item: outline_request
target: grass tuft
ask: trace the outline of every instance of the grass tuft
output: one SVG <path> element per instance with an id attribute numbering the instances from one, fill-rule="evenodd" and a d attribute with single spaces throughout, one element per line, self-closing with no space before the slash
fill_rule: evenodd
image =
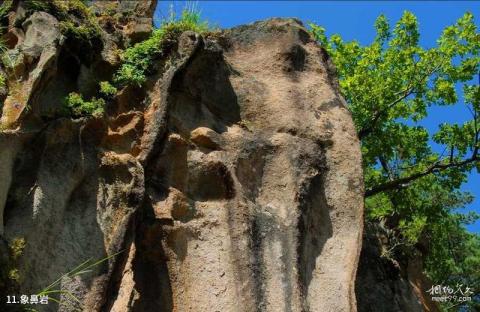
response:
<path id="1" fill-rule="evenodd" d="M 195 6 L 191 6 L 184 9 L 178 18 L 174 13 L 171 13 L 168 19 L 162 23 L 158 29 L 154 30 L 150 38 L 133 46 L 125 51 L 122 56 L 123 64 L 117 72 L 114 78 L 114 83 L 120 86 L 131 85 L 142 86 L 145 82 L 147 76 L 153 73 L 155 66 L 153 66 L 155 60 L 163 56 L 168 47 L 172 45 L 172 43 L 176 41 L 180 34 L 186 31 L 193 31 L 199 33 L 204 33 L 209 30 L 208 22 L 202 21 L 200 13 Z"/>
<path id="2" fill-rule="evenodd" d="M 72 278 L 83 275 L 92 271 L 99 266 L 104 263 L 122 253 L 125 250 L 122 250 L 112 255 L 105 257 L 99 260 L 89 259 L 81 263 L 74 268 L 70 271 L 66 273 L 59 277 L 59 278 L 43 289 L 36 295 L 41 296 L 49 296 L 49 300 L 51 300 L 59 304 L 63 303 L 62 296 L 72 300 L 77 304 L 81 304 L 81 300 L 69 291 L 61 290 L 61 283 L 64 278 Z M 68 307 L 70 311 L 83 311 L 80 309 L 68 302 L 64 302 Z M 52 297 L 56 295 L 60 296 L 58 298 Z M 37 311 L 33 309 L 29 311 Z"/>

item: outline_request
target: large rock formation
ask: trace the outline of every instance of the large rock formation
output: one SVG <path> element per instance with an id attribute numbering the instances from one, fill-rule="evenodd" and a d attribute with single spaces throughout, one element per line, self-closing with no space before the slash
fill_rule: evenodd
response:
<path id="1" fill-rule="evenodd" d="M 45 311 L 71 311 L 82 306 L 87 311 L 356 311 L 354 284 L 362 234 L 363 212 L 363 185 L 359 144 L 350 115 L 341 96 L 328 55 L 314 42 L 300 22 L 292 19 L 275 19 L 204 36 L 191 32 L 184 33 L 170 51 L 164 70 L 150 77 L 144 88 L 126 87 L 118 92 L 103 118 L 60 118 L 54 113 L 61 105 L 60 99 L 72 91 L 91 92 L 88 81 L 113 73 L 116 59 L 111 55 L 123 37 L 134 41 L 144 33 L 144 27 L 127 26 L 139 31 L 105 32 L 101 49 L 86 58 L 56 31 L 56 18 L 44 12 L 36 12 L 16 30 L 25 34 L 8 52 L 22 57 L 17 69 L 20 80 L 9 80 L 10 93 L 3 106 L 0 140 L 0 199 L 1 233 L 8 243 L 23 238 L 25 246 L 15 263 L 18 270 L 18 293 L 36 293 L 87 259 L 108 259 L 92 267 L 92 272 L 63 276 L 58 286 L 64 293 L 61 305 L 50 302 Z M 49 27 L 48 40 L 39 38 L 40 27 Z M 140 9 L 149 14 L 152 6 L 144 5 Z"/>

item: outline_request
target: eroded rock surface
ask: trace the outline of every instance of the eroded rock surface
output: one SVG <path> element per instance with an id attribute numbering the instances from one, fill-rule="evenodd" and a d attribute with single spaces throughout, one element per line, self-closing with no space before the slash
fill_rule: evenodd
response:
<path id="1" fill-rule="evenodd" d="M 27 244 L 18 262 L 21 293 L 35 293 L 85 260 L 113 257 L 86 274 L 63 279 L 60 288 L 80 298 L 80 304 L 66 298 L 61 305 L 50 304 L 48 311 L 73 311 L 74 306 L 82 306 L 87 311 L 313 311 L 356 311 L 354 287 L 363 224 L 363 185 L 359 144 L 350 115 L 340 94 L 328 56 L 312 39 L 300 22 L 292 19 L 275 19 L 236 28 L 205 37 L 192 33 L 184 33 L 170 53 L 170 67 L 151 78 L 143 89 L 127 88 L 119 91 L 104 117 L 77 119 L 45 117 L 42 112 L 55 110 L 55 104 L 39 101 L 40 96 L 24 98 L 19 113 L 13 116 L 6 100 L 1 121 L 7 117 L 10 130 L 0 133 L 0 209 L 3 213 L 3 236 L 10 241 L 22 237 Z M 35 48 L 36 57 L 53 59 L 49 66 L 37 63 L 51 73 L 61 73 L 62 48 L 60 39 L 57 53 Z M 33 70 L 26 74 L 28 87 L 40 95 L 49 86 Z M 100 60 L 78 67 L 94 75 Z M 113 43 L 106 42 L 98 57 L 105 59 Z M 82 78 L 80 69 L 71 81 L 80 89 Z M 28 30 L 22 46 L 34 47 Z M 49 17 L 41 15 L 35 18 L 50 21 Z M 24 111 L 27 101 L 33 110 Z"/>

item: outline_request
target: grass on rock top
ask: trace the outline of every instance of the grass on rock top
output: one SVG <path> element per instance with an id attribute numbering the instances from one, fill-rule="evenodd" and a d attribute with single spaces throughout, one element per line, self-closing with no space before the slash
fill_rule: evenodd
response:
<path id="1" fill-rule="evenodd" d="M 168 45 L 175 41 L 184 31 L 193 31 L 199 33 L 203 33 L 209 30 L 209 26 L 207 22 L 201 21 L 200 14 L 193 9 L 187 9 L 182 12 L 181 16 L 177 19 L 172 15 L 169 20 L 164 22 L 158 29 L 154 30 L 150 38 L 131 47 L 125 50 L 122 56 L 123 63 L 117 72 L 114 78 L 114 83 L 120 86 L 129 85 L 134 85 L 141 86 L 146 80 L 146 76 L 152 73 L 151 70 L 154 61 L 163 55 Z"/>

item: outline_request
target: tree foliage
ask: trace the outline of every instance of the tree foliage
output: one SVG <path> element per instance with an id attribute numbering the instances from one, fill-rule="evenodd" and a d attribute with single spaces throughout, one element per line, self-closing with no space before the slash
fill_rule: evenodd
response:
<path id="1" fill-rule="evenodd" d="M 435 47 L 425 48 L 420 45 L 420 34 L 416 17 L 411 12 L 406 12 L 392 28 L 384 15 L 379 16 L 375 22 L 376 36 L 370 45 L 362 45 L 356 41 L 345 42 L 339 35 L 327 36 L 324 28 L 314 24 L 310 24 L 312 33 L 328 52 L 336 66 L 342 92 L 349 105 L 361 140 L 365 174 L 367 218 L 371 221 L 381 221 L 392 233 L 391 241 L 396 248 L 395 256 L 404 255 L 408 256 L 419 250 L 424 254 L 426 272 L 433 281 L 439 283 L 451 283 L 462 282 L 478 289 L 479 281 L 480 246 L 478 235 L 466 231 L 465 224 L 473 222 L 477 218 L 476 214 L 462 215 L 457 211 L 472 201 L 472 195 L 460 191 L 460 187 L 467 179 L 467 175 L 473 170 L 480 171 L 479 141 L 480 137 L 480 38 L 472 13 L 467 13 L 453 25 L 444 29 Z M 442 123 L 434 133 L 425 126 L 425 120 L 433 109 L 440 109 L 450 105 L 469 114 L 469 119 L 462 123 Z"/>

